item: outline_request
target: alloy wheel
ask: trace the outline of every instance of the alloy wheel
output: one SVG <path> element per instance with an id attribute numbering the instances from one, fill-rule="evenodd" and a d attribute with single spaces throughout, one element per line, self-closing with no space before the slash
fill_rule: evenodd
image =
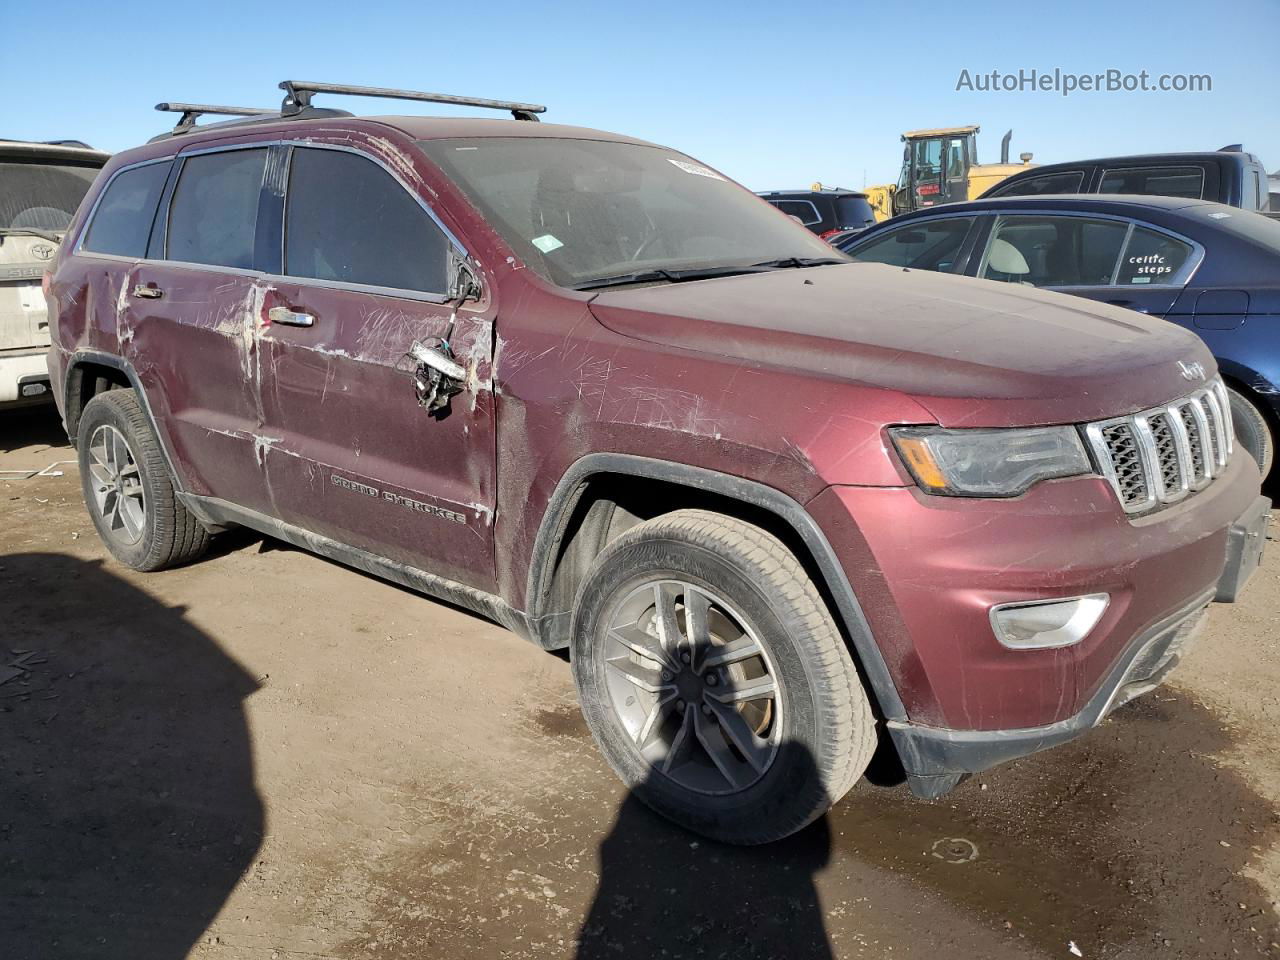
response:
<path id="1" fill-rule="evenodd" d="M 139 469 L 133 453 L 123 434 L 112 425 L 101 425 L 93 432 L 89 446 L 89 468 L 94 504 L 111 537 L 126 545 L 133 545 L 141 539 L 145 530 L 146 498 Z"/>
<path id="2" fill-rule="evenodd" d="M 769 657 L 755 630 L 734 607 L 711 590 L 686 582 L 662 579 L 634 588 L 615 609 L 608 628 L 604 666 L 611 707 L 637 750 L 656 772 L 699 794 L 728 794 L 745 790 L 762 778 L 776 755 L 782 727 L 782 695 Z"/>

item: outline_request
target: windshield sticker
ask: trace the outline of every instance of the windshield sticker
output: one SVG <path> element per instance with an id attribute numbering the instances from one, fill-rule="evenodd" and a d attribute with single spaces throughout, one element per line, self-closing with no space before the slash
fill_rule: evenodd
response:
<path id="1" fill-rule="evenodd" d="M 1208 218 L 1217 220 L 1230 218 L 1231 214 L 1224 212 L 1213 212 L 1208 214 Z"/>
<path id="2" fill-rule="evenodd" d="M 553 251 L 565 245 L 554 236 L 550 234 L 546 234 L 533 238 L 531 242 L 538 250 L 545 254 Z"/>
<path id="3" fill-rule="evenodd" d="M 669 163 L 690 174 L 723 181 L 725 178 L 711 169 L 702 165 L 686 161 L 673 158 L 667 158 Z"/>

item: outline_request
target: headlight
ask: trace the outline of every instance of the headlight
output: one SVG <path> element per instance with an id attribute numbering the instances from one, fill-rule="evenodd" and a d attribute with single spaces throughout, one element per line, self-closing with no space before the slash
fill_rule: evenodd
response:
<path id="1" fill-rule="evenodd" d="M 1093 469 L 1077 431 L 1071 427 L 1053 427 L 1022 429 L 947 429 L 932 427 L 900 427 L 889 431 L 900 454 L 921 487 L 930 493 L 956 496 L 1009 497 L 1020 495 L 1038 481 L 1092 473 Z"/>

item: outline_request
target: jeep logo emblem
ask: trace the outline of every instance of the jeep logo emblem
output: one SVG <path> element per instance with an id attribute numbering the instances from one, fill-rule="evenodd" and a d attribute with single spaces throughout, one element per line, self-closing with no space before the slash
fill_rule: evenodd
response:
<path id="1" fill-rule="evenodd" d="M 1189 381 L 1201 380 L 1205 379 L 1206 373 L 1203 365 L 1199 362 L 1189 362 L 1179 361 L 1178 364 L 1183 378 Z"/>
<path id="2" fill-rule="evenodd" d="M 47 261 L 51 260 L 55 252 L 55 248 L 48 244 L 41 243 L 32 245 L 29 249 L 32 256 L 36 259 L 42 261 Z"/>

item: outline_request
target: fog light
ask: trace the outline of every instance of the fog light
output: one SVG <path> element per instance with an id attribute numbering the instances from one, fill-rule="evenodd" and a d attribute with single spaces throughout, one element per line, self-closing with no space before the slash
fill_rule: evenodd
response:
<path id="1" fill-rule="evenodd" d="M 1069 646 L 1081 641 L 1100 620 L 1109 603 L 1109 594 L 1100 593 L 1072 598 L 997 605 L 990 609 L 990 622 L 1000 643 L 1011 649 L 1049 649 Z"/>

